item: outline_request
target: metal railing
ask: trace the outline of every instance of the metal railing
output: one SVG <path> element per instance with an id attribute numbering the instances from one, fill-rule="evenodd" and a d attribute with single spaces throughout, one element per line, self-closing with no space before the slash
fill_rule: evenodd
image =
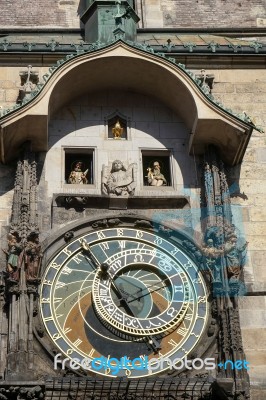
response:
<path id="1" fill-rule="evenodd" d="M 154 378 L 133 380 L 125 379 L 105 379 L 81 378 L 74 378 L 48 378 L 45 382 L 45 399 L 48 400 L 171 400 L 182 400 L 186 399 L 193 400 L 211 400 L 211 380 L 204 378 L 187 379 L 173 378 Z"/>

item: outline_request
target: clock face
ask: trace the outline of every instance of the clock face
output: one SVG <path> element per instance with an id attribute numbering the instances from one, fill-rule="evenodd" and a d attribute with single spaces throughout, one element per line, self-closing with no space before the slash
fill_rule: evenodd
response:
<path id="1" fill-rule="evenodd" d="M 185 358 L 197 344 L 205 328 L 208 311 L 206 285 L 196 265 L 177 244 L 148 231 L 126 227 L 92 231 L 72 241 L 51 261 L 44 275 L 41 287 L 40 303 L 42 319 L 50 336 L 64 357 L 75 360 L 77 364 L 92 373 L 113 377 L 121 377 L 138 378 L 152 374 L 166 372 L 169 368 L 168 362 L 162 362 L 163 358 L 171 360 Z"/>

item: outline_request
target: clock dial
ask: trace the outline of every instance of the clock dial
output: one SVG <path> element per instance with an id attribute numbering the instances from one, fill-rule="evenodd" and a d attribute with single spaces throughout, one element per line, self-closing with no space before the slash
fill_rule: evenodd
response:
<path id="1" fill-rule="evenodd" d="M 187 275 L 182 270 L 180 267 L 158 249 L 155 249 L 150 246 L 145 246 L 145 249 L 138 249 L 134 248 L 134 242 L 128 241 L 129 249 L 121 251 L 107 260 L 109 267 L 106 275 L 104 277 L 100 269 L 95 275 L 93 286 L 93 298 L 97 314 L 107 322 L 121 331 L 126 332 L 130 334 L 143 336 L 149 334 L 154 335 L 165 334 L 174 329 L 179 322 L 181 322 L 187 310 L 189 303 L 190 287 Z M 160 298 L 164 304 L 160 309 L 157 305 L 157 312 L 151 310 L 141 317 L 138 312 L 133 311 L 133 307 L 140 306 L 140 301 L 143 300 L 145 304 L 150 303 L 156 305 Z M 136 288 L 137 284 L 136 277 L 143 282 L 143 286 L 134 291 L 134 280 Z M 120 309 L 123 303 L 124 309 Z M 122 293 L 122 302 L 120 299 Z M 127 292 L 124 288 L 128 288 Z"/>
<path id="2" fill-rule="evenodd" d="M 125 356 L 131 359 L 149 360 L 160 359 L 167 357 L 171 359 L 184 358 L 197 344 L 205 328 L 208 313 L 206 285 L 197 267 L 181 248 L 169 240 L 144 230 L 139 230 L 128 227 L 92 231 L 76 239 L 59 252 L 50 263 L 45 272 L 41 287 L 40 304 L 43 321 L 50 336 L 62 353 L 71 359 L 87 359 L 89 373 L 94 373 L 111 376 L 126 376 L 134 378 L 167 371 L 167 363 L 161 365 L 160 370 L 148 371 L 147 366 L 141 369 L 137 362 L 134 366 L 120 362 L 119 368 L 113 370 L 111 365 Z M 99 361 L 102 356 L 105 363 Z"/>

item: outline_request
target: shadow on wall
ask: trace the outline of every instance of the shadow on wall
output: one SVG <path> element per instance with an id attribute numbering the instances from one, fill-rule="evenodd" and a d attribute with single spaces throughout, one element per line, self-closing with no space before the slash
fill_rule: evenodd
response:
<path id="1" fill-rule="evenodd" d="M 227 178 L 229 189 L 231 199 L 232 198 L 240 198 L 245 201 L 246 200 L 248 200 L 248 196 L 243 192 L 241 192 L 240 184 L 241 168 L 241 164 L 239 164 L 234 167 L 226 167 L 225 165 L 225 171 Z"/>
<path id="2" fill-rule="evenodd" d="M 78 18 L 82 18 L 81 17 L 84 13 L 88 7 L 90 2 L 89 0 L 80 0 L 78 5 L 77 14 L 80 17 Z M 84 25 L 80 19 L 80 27 L 82 29 L 84 29 Z"/>

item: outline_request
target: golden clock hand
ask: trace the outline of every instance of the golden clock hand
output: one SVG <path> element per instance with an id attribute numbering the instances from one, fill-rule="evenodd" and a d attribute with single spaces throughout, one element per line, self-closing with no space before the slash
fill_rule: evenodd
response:
<path id="1" fill-rule="evenodd" d="M 90 247 L 88 243 L 83 239 L 81 241 L 81 245 L 84 251 L 84 252 L 89 253 L 88 254 L 96 267 L 96 268 L 100 267 L 102 272 L 102 276 L 107 275 L 109 276 L 108 270 L 109 266 L 107 263 L 100 264 L 100 263 L 97 259 L 92 252 Z M 121 300 L 124 304 L 124 306 L 131 315 L 131 316 L 136 317 L 135 314 L 129 305 L 127 301 L 127 297 L 125 297 L 112 279 L 111 280 L 111 284 L 116 293 L 119 295 Z M 156 354 L 161 348 L 161 347 L 158 341 L 154 338 L 148 335 L 147 337 L 147 341 L 154 351 Z"/>
<path id="2" fill-rule="evenodd" d="M 90 258 L 96 268 L 100 267 L 101 264 L 100 263 L 97 258 L 96 258 L 91 250 L 90 246 L 89 245 L 86 241 L 86 240 L 82 238 L 80 242 L 83 250 Z"/>
<path id="3" fill-rule="evenodd" d="M 100 264 L 100 263 L 93 253 L 89 245 L 86 241 L 85 239 L 81 239 L 81 246 L 84 251 L 84 252 L 88 254 L 93 263 L 96 268 L 101 267 L 102 273 L 104 273 L 104 275 L 109 267 L 110 266 L 106 263 Z M 123 300 L 126 300 L 126 297 L 120 291 L 121 298 L 123 298 Z M 141 290 L 141 288 L 136 285 L 131 283 L 134 286 Z M 127 282 L 127 280 L 123 278 L 120 278 L 123 280 Z M 125 291 L 125 293 L 129 296 L 130 294 Z"/>
<path id="4" fill-rule="evenodd" d="M 118 297 L 118 300 L 123 303 L 124 306 L 127 311 L 131 316 L 135 317 L 135 315 L 133 311 L 129 305 L 127 301 L 128 295 L 128 293 L 124 294 L 116 284 L 112 278 L 110 276 L 108 272 L 109 265 L 106 263 L 104 263 L 100 265 L 103 279 L 105 277 L 109 277 L 110 281 L 111 281 L 111 285 L 113 289 Z"/>
<path id="5" fill-rule="evenodd" d="M 86 240 L 82 239 L 81 241 L 81 245 L 85 253 L 86 252 L 87 253 L 94 264 L 96 268 L 101 268 L 102 275 L 103 277 L 107 275 L 109 276 L 108 270 L 109 266 L 107 263 L 105 263 L 101 264 L 92 252 L 90 247 Z M 129 305 L 128 306 L 127 300 L 127 296 L 124 295 L 120 290 L 112 279 L 111 280 L 111 284 L 113 289 L 118 296 L 119 297 L 119 301 L 124 303 L 124 307 L 126 308 L 130 315 L 135 317 L 134 313 Z"/>
<path id="6" fill-rule="evenodd" d="M 105 263 L 100 266 L 103 274 L 103 277 L 107 275 L 109 278 L 111 282 L 111 284 L 114 290 L 120 297 L 119 301 L 124 303 L 124 307 L 133 317 L 137 318 L 134 312 L 131 308 L 128 301 L 127 302 L 127 297 L 122 293 L 116 284 L 113 280 L 109 275 L 108 270 L 108 265 L 109 264 Z M 159 343 L 156 339 L 151 337 L 152 336 L 147 335 L 146 338 L 149 344 L 156 354 L 161 348 L 161 347 Z"/>

